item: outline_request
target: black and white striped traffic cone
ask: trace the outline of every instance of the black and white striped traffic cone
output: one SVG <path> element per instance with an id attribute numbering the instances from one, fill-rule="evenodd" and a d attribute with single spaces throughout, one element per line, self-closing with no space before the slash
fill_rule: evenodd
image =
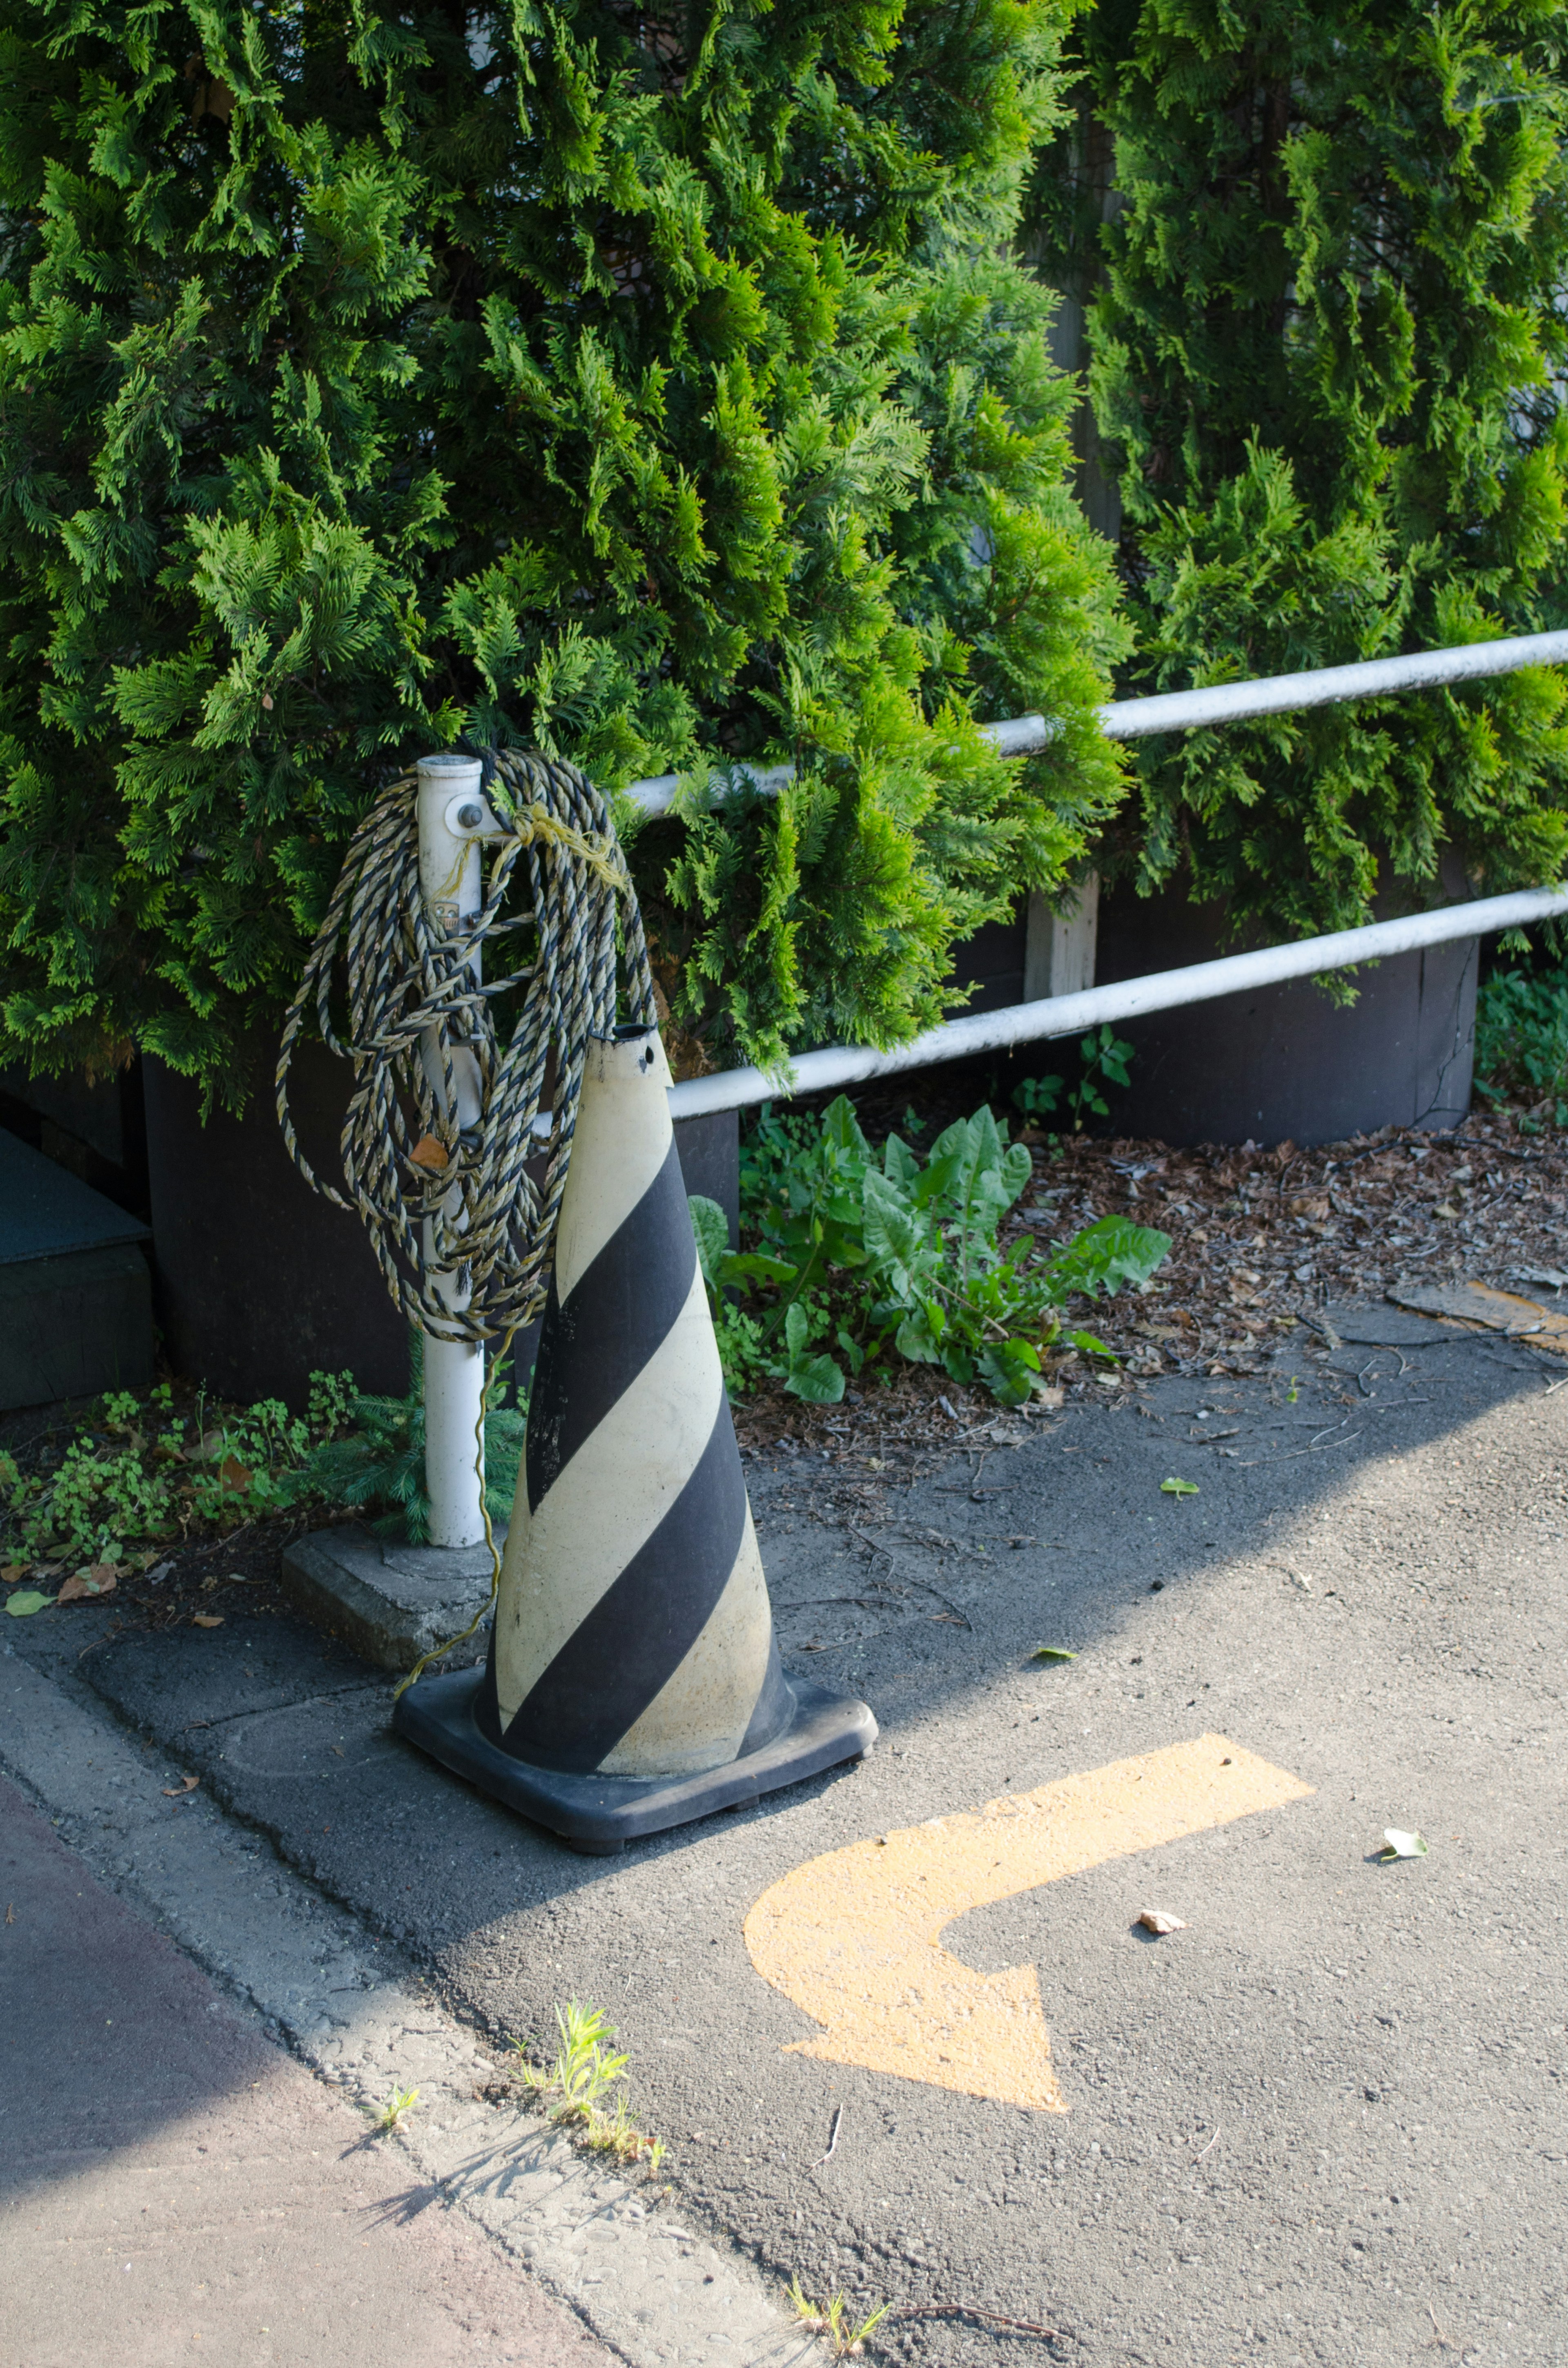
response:
<path id="1" fill-rule="evenodd" d="M 665 1096 L 670 1076 L 656 1030 L 638 1028 L 590 1047 L 530 1399 L 527 1437 L 486 1668 L 426 1679 L 399 1698 L 393 1723 L 435 1757 L 580 1848 L 602 1850 L 744 1801 L 864 1752 L 878 1732 L 867 1705 L 782 1670 Z"/>

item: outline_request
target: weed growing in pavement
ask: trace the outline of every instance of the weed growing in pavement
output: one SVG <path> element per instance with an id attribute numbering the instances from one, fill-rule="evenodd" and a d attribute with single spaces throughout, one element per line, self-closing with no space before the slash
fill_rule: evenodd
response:
<path id="1" fill-rule="evenodd" d="M 419 2090 L 417 2086 L 405 2090 L 394 2089 L 381 2107 L 377 2123 L 378 2129 L 384 2134 L 391 2134 L 399 2128 L 404 2116 L 413 2110 L 418 2100 Z"/>
<path id="2" fill-rule="evenodd" d="M 892 2305 L 882 2305 L 857 2326 L 851 2323 L 846 2297 L 841 2293 L 821 2307 L 805 2295 L 797 2275 L 792 2281 L 786 2295 L 803 2330 L 826 2335 L 833 2346 L 835 2359 L 863 2358 L 866 2339 L 887 2316 Z"/>
<path id="3" fill-rule="evenodd" d="M 529 2061 L 525 2042 L 514 2040 L 511 2046 L 518 2060 L 518 2076 L 527 2089 L 547 2105 L 551 2121 L 579 2127 L 585 2145 L 628 2164 L 641 2160 L 656 2171 L 667 2148 L 636 2127 L 631 2119 L 626 2083 L 630 2058 L 612 2047 L 616 2033 L 604 2012 L 589 2003 L 569 2000 L 554 2009 L 560 2044 L 553 2063 L 543 2067 Z M 602 2100 L 615 2093 L 613 2111 L 602 2111 Z"/>
<path id="4" fill-rule="evenodd" d="M 809 1403 L 838 1403 L 847 1382 L 892 1355 L 940 1367 L 965 1388 L 979 1380 L 1004 1404 L 1023 1404 L 1042 1383 L 1042 1354 L 1061 1343 L 1102 1358 L 1112 1354 L 1092 1333 L 1064 1330 L 1062 1307 L 1075 1294 L 1094 1299 L 1149 1280 L 1170 1248 L 1169 1236 L 1120 1216 L 1102 1218 L 1068 1241 L 1040 1248 L 1033 1235 L 1001 1248 L 997 1230 L 1032 1177 L 1029 1149 L 1011 1144 L 988 1106 L 944 1130 L 923 1160 L 896 1133 L 875 1153 L 845 1096 L 818 1118 L 780 1116 L 766 1105 L 742 1157 L 743 1235 L 756 1245 L 733 1255 L 718 1204 L 694 1196 L 691 1208 L 728 1384 L 733 1393 L 767 1375 Z"/>

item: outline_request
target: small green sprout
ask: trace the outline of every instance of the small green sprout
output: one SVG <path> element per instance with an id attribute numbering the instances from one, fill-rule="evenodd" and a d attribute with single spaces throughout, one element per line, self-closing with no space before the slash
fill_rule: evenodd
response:
<path id="1" fill-rule="evenodd" d="M 412 2111 L 418 2100 L 419 2090 L 417 2086 L 405 2090 L 394 2089 L 381 2107 L 377 2127 L 384 2134 L 393 2133 L 400 2127 L 405 2115 Z"/>
<path id="2" fill-rule="evenodd" d="M 611 2048 L 616 2033 L 604 2013 L 590 2003 L 570 2000 L 555 2009 L 560 2044 L 553 2065 L 543 2068 L 528 2061 L 526 2042 L 514 2039 L 511 2049 L 518 2060 L 518 2075 L 527 2089 L 541 2099 L 559 2099 L 550 2109 L 550 2119 L 558 2123 L 581 2125 L 584 2142 L 593 2150 L 610 2153 L 625 2164 L 644 2159 L 655 2172 L 667 2153 L 664 2144 L 648 2136 L 631 2120 L 629 2098 L 622 2085 L 626 2078 L 630 2057 Z M 599 2101 L 619 2088 L 612 2112 L 601 2112 Z"/>
<path id="3" fill-rule="evenodd" d="M 1199 1485 L 1178 1477 L 1166 1477 L 1161 1484 L 1161 1492 L 1178 1497 L 1196 1497 L 1199 1492 Z"/>
<path id="4" fill-rule="evenodd" d="M 1035 1648 L 1029 1656 L 1030 1659 L 1052 1664 L 1069 1662 L 1078 1657 L 1075 1651 L 1056 1645 L 1042 1645 Z"/>
<path id="5" fill-rule="evenodd" d="M 797 2275 L 792 2281 L 786 2295 L 803 2331 L 828 2336 L 836 2360 L 863 2358 L 866 2339 L 890 2312 L 891 2305 L 882 2305 L 857 2326 L 851 2323 L 847 2300 L 842 2292 L 820 2307 L 805 2294 Z"/>

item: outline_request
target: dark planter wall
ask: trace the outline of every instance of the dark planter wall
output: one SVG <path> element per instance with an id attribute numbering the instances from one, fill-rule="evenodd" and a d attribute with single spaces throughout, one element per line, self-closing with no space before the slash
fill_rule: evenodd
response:
<path id="1" fill-rule="evenodd" d="M 311 1371 L 349 1369 L 368 1391 L 400 1395 L 408 1389 L 407 1329 L 393 1306 L 358 1218 L 321 1200 L 303 1181 L 286 1152 L 274 1107 L 271 1044 L 251 1050 L 251 1094 L 241 1119 L 216 1111 L 201 1125 L 199 1088 L 153 1058 L 143 1063 L 157 1319 L 175 1371 L 235 1400 L 278 1397 L 302 1410 Z M 291 1075 L 290 1100 L 301 1145 L 318 1175 L 340 1182 L 337 1137 L 351 1083 L 349 1068 L 315 1043 L 299 1047 Z"/>
<path id="2" fill-rule="evenodd" d="M 1028 924 L 1026 898 L 1008 920 L 987 923 L 971 938 L 954 946 L 953 985 L 972 991 L 949 1008 L 951 1015 L 983 1013 L 1006 1008 L 1025 1000 Z"/>
<path id="3" fill-rule="evenodd" d="M 1357 1002 L 1339 1008 L 1310 980 L 1290 982 L 1117 1026 L 1136 1049 L 1130 1090 L 1111 1096 L 1110 1130 L 1179 1144 L 1241 1142 L 1320 1144 L 1395 1124 L 1443 1130 L 1460 1123 L 1470 1106 L 1479 942 L 1472 938 L 1388 960 L 1356 973 Z M 1197 963 L 1236 950 L 1223 939 L 1220 908 L 1193 906 L 1177 891 L 1143 900 L 1123 886 L 1101 900 L 1096 985 Z"/>
<path id="4" fill-rule="evenodd" d="M 215 1112 L 203 1128 L 197 1088 L 154 1060 L 144 1064 L 157 1316 L 175 1371 L 237 1401 L 276 1396 L 302 1410 L 312 1370 L 349 1370 L 367 1391 L 401 1395 L 408 1387 L 408 1341 L 358 1221 L 310 1191 L 287 1155 L 275 1115 L 271 1044 L 252 1053 L 252 1094 L 241 1120 Z M 349 1069 L 316 1043 L 297 1050 L 290 1099 L 301 1144 L 317 1175 L 339 1181 L 338 1135 L 350 1086 Z M 738 1220 L 737 1118 L 733 1112 L 678 1125 L 676 1137 L 689 1191 L 705 1193 L 725 1208 L 733 1239 Z M 509 1398 L 528 1380 L 537 1333 L 536 1326 L 515 1342 Z"/>

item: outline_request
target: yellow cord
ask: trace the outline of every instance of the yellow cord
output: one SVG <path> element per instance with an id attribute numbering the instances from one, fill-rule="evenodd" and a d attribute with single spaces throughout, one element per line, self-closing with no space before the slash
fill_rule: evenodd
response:
<path id="1" fill-rule="evenodd" d="M 526 846 L 536 838 L 568 849 L 603 879 L 616 893 L 631 894 L 632 882 L 624 869 L 609 860 L 599 847 L 574 827 L 551 814 L 542 803 L 538 803 L 517 814 L 514 825 L 517 836 Z"/>
<path id="2" fill-rule="evenodd" d="M 476 1428 L 475 1474 L 480 1483 L 480 1502 L 486 1544 L 492 1559 L 492 1579 L 489 1596 L 465 1631 L 426 1652 L 394 1689 L 393 1702 L 419 1679 L 430 1663 L 439 1659 L 472 1636 L 497 1600 L 502 1561 L 494 1541 L 483 1471 L 483 1433 L 492 1377 L 486 1374 Z M 518 1326 L 515 1323 L 507 1331 L 492 1372 L 504 1366 Z"/>

